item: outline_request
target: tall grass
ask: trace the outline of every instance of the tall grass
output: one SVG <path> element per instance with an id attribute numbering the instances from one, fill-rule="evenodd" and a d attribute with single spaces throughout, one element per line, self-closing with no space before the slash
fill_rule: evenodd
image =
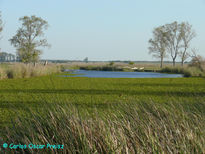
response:
<path id="1" fill-rule="evenodd" d="M 73 106 L 59 106 L 44 110 L 44 116 L 38 113 L 33 113 L 29 119 L 23 118 L 19 118 L 13 123 L 13 127 L 6 130 L 5 142 L 19 144 L 27 145 L 31 143 L 47 145 L 47 143 L 54 144 L 63 144 L 65 149 L 46 149 L 46 148 L 39 150 L 32 149 L 16 150 L 22 153 L 24 152 L 31 153 L 43 152 L 48 153 L 111 153 L 205 153 L 205 116 L 197 108 L 191 111 L 185 110 L 183 106 L 178 102 L 168 104 L 157 104 L 152 101 L 148 102 L 121 104 L 112 107 L 116 110 L 108 114 L 99 115 L 97 109 L 94 115 L 84 111 L 83 115 Z"/>
<path id="2" fill-rule="evenodd" d="M 60 66 L 52 64 L 46 65 L 46 66 L 39 64 L 38 65 L 34 67 L 32 64 L 27 64 L 17 63 L 13 65 L 8 65 L 8 67 L 0 67 L 0 79 L 13 78 L 25 78 L 39 76 L 48 75 L 54 73 L 59 73 L 60 71 Z"/>
<path id="3" fill-rule="evenodd" d="M 200 77 L 205 76 L 205 72 L 204 72 L 198 68 L 196 67 L 164 67 L 166 68 L 162 68 L 160 72 L 165 73 L 171 73 L 182 74 L 186 77 Z"/>
<path id="4" fill-rule="evenodd" d="M 4 69 L 0 68 L 0 80 L 3 79 L 7 78 L 7 75 Z"/>

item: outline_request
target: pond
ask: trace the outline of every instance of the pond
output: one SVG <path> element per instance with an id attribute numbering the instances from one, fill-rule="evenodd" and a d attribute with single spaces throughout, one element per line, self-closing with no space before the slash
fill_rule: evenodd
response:
<path id="1" fill-rule="evenodd" d="M 98 71 L 80 70 L 73 70 L 71 73 L 75 75 L 62 75 L 65 77 L 81 77 L 98 78 L 179 78 L 184 76 L 180 74 L 168 74 L 164 73 L 148 72 L 122 72 L 104 71 Z M 69 74 L 71 72 L 69 70 L 66 71 L 69 72 Z"/>

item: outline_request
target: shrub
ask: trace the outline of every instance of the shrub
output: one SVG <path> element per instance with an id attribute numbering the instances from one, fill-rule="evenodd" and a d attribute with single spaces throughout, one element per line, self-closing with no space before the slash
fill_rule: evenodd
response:
<path id="1" fill-rule="evenodd" d="M 110 62 L 109 65 L 112 66 L 114 65 L 114 62 Z"/>
<path id="2" fill-rule="evenodd" d="M 202 71 L 204 72 L 205 70 L 205 58 L 201 57 L 203 56 L 197 55 L 199 56 L 194 56 L 191 61 L 191 64 L 188 65 L 192 67 L 197 67 L 198 68 Z"/>
<path id="3" fill-rule="evenodd" d="M 129 65 L 134 65 L 134 62 L 131 61 L 130 60 Z"/>
<path id="4" fill-rule="evenodd" d="M 185 78 L 186 77 L 191 77 L 192 76 L 191 72 L 187 71 L 185 71 L 183 73 Z"/>

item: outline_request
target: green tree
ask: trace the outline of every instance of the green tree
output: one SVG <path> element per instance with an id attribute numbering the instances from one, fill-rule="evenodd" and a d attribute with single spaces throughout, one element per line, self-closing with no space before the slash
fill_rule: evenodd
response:
<path id="1" fill-rule="evenodd" d="M 22 25 L 18 30 L 16 35 L 14 36 L 9 40 L 13 46 L 17 48 L 17 55 L 22 62 L 27 63 L 33 62 L 35 66 L 35 64 L 39 59 L 42 52 L 40 49 L 37 48 L 42 47 L 48 47 L 50 46 L 45 38 L 41 38 L 44 36 L 44 29 L 45 31 L 48 27 L 48 22 L 39 17 L 34 16 L 28 17 L 29 16 L 25 16 L 19 19 L 22 23 Z"/>
<path id="2" fill-rule="evenodd" d="M 134 62 L 133 61 L 129 61 L 129 65 L 134 65 Z"/>
<path id="3" fill-rule="evenodd" d="M 149 54 L 151 54 L 154 56 L 152 57 L 159 58 L 160 60 L 160 66 L 162 69 L 163 65 L 163 61 L 166 56 L 166 51 L 167 43 L 166 39 L 165 35 L 166 37 L 166 32 L 164 30 L 165 27 L 163 26 L 162 26 L 155 28 L 153 31 L 153 39 L 150 39 L 149 42 L 150 47 L 149 48 Z"/>

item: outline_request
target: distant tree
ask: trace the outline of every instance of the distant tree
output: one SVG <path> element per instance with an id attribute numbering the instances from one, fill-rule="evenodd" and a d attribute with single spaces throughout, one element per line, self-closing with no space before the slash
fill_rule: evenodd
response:
<path id="1" fill-rule="evenodd" d="M 5 52 L 0 52 L 0 62 L 10 62 L 15 60 L 15 55 Z"/>
<path id="2" fill-rule="evenodd" d="M 164 30 L 164 26 L 162 26 L 155 28 L 153 31 L 153 39 L 150 39 L 149 42 L 150 45 L 149 49 L 149 53 L 153 55 L 153 57 L 161 59 L 160 60 L 160 66 L 162 69 L 163 65 L 163 61 L 166 56 L 166 51 L 167 43 L 166 39 L 165 35 L 166 37 L 166 32 Z"/>
<path id="3" fill-rule="evenodd" d="M 1 10 L 0 12 L 0 40 L 2 38 L 1 33 L 3 30 L 3 23 L 1 14 Z M 0 50 L 1 52 L 1 47 Z"/>
<path id="4" fill-rule="evenodd" d="M 180 26 L 180 30 L 182 41 L 182 49 L 180 50 L 183 50 L 179 52 L 179 56 L 181 57 L 181 65 L 183 66 L 184 63 L 186 59 L 190 57 L 190 53 L 188 51 L 189 46 L 190 48 L 190 43 L 193 38 L 196 37 L 196 33 L 195 32 L 192 28 L 192 26 L 188 23 L 182 22 Z"/>
<path id="5" fill-rule="evenodd" d="M 87 63 L 88 63 L 88 57 L 86 57 L 83 61 Z"/>
<path id="6" fill-rule="evenodd" d="M 33 62 L 35 66 L 35 64 L 39 59 L 42 52 L 42 51 L 36 48 L 40 47 L 47 47 L 50 45 L 46 42 L 48 41 L 44 38 L 41 39 L 41 38 L 44 34 L 44 32 L 42 32 L 48 28 L 48 22 L 39 17 L 34 16 L 28 17 L 29 16 L 25 16 L 23 17 L 19 19 L 22 23 L 22 24 L 21 28 L 19 28 L 16 35 L 12 38 L 9 40 L 13 46 L 17 48 L 17 55 L 22 62 L 27 63 Z"/>
<path id="7" fill-rule="evenodd" d="M 3 23 L 1 14 L 1 10 L 0 13 L 0 35 L 3 30 Z M 0 38 L 1 38 L 1 37 L 0 36 Z"/>
<path id="8" fill-rule="evenodd" d="M 114 64 L 114 62 L 112 61 L 108 64 L 111 66 L 115 65 Z"/>
<path id="9" fill-rule="evenodd" d="M 129 65 L 134 65 L 134 63 L 135 62 L 131 61 L 130 60 Z"/>

